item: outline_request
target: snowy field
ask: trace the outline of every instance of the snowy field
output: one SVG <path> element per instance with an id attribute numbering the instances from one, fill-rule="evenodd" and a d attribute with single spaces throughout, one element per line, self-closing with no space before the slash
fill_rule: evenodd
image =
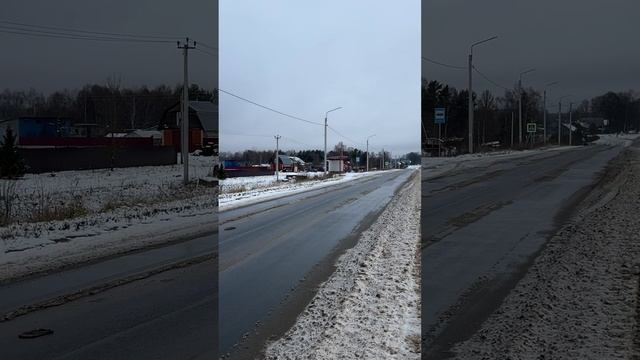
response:
<path id="1" fill-rule="evenodd" d="M 29 174 L 17 181 L 0 180 L 0 191 L 5 191 L 9 185 L 14 186 L 10 192 L 12 208 L 10 222 L 0 227 L 0 280 L 21 276 L 36 271 L 43 271 L 180 238 L 210 232 L 214 230 L 215 189 L 198 180 L 207 178 L 212 174 L 213 157 L 192 157 L 190 163 L 190 173 L 193 183 L 186 187 L 182 183 L 182 165 L 142 167 L 61 172 L 41 174 Z M 2 206 L 6 204 L 6 196 L 1 196 Z"/>
<path id="2" fill-rule="evenodd" d="M 334 274 L 320 286 L 318 292 L 297 320 L 294 326 L 280 339 L 268 345 L 266 352 L 266 359 L 341 359 L 352 358 L 375 359 L 420 359 L 420 315 L 420 178 L 418 173 L 415 178 L 407 184 L 391 202 L 372 226 L 362 234 L 356 245 L 339 258 Z"/>
<path id="3" fill-rule="evenodd" d="M 219 204 L 221 210 L 227 210 L 233 208 L 280 197 L 289 194 L 294 194 L 350 181 L 364 177 L 378 175 L 382 172 L 369 172 L 338 174 L 331 177 L 325 177 L 323 173 L 280 173 L 280 181 L 276 181 L 276 175 L 232 178 L 220 180 L 220 187 Z M 307 179 L 299 180 L 291 179 L 287 181 L 282 181 L 288 175 L 306 175 Z"/>
<path id="4" fill-rule="evenodd" d="M 637 220 L 640 206 L 640 148 L 631 147 L 612 163 L 619 173 L 608 173 L 606 182 L 597 187 L 585 200 L 577 216 L 553 237 L 523 278 L 516 286 L 498 309 L 473 337 L 453 348 L 457 359 L 638 359 L 640 355 L 637 345 L 637 335 L 639 327 L 640 224 Z M 607 144 L 618 141 L 615 136 L 601 140 Z"/>

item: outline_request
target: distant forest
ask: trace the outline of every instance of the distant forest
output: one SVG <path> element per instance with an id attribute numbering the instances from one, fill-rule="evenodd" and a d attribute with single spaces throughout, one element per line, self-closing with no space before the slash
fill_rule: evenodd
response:
<path id="1" fill-rule="evenodd" d="M 91 123 L 117 130 L 135 128 L 153 128 L 158 126 L 165 111 L 180 101 L 182 90 L 180 84 L 173 87 L 165 85 L 149 88 L 145 86 L 134 88 L 123 88 L 118 80 L 110 79 L 105 85 L 95 84 L 88 84 L 79 90 L 64 90 L 56 91 L 47 96 L 33 89 L 25 91 L 18 91 L 6 89 L 0 93 L 0 121 L 26 116 L 70 118 L 73 123 Z M 218 102 L 217 91 L 201 89 L 197 84 L 192 84 L 189 89 L 189 96 L 191 100 L 209 101 Z"/>
<path id="2" fill-rule="evenodd" d="M 434 108 L 445 107 L 447 116 L 447 123 L 442 127 L 443 137 L 456 137 L 468 139 L 468 90 L 460 90 L 440 82 L 422 79 L 422 137 L 438 137 L 438 126 L 434 124 Z M 474 91 L 473 98 L 475 104 L 474 143 L 479 144 L 494 141 L 499 141 L 504 144 L 509 144 L 511 135 L 511 117 L 514 113 L 516 124 L 518 120 L 518 99 L 516 90 L 506 90 L 502 96 L 497 96 L 486 90 L 478 95 Z M 578 102 L 573 101 L 573 119 L 577 120 L 584 117 L 601 117 L 609 120 L 611 130 L 616 131 L 640 130 L 640 95 L 632 90 L 627 92 L 609 92 L 591 99 Z M 543 93 L 532 88 L 523 88 L 522 104 L 523 112 L 523 122 L 531 121 L 541 123 L 543 116 Z M 555 128 L 553 120 L 557 119 L 558 104 L 557 93 L 551 92 L 547 99 L 547 119 L 552 121 L 548 126 Z M 563 99 L 562 104 L 563 119 L 568 119 L 569 99 Z M 516 125 L 515 137 L 519 138 Z"/>

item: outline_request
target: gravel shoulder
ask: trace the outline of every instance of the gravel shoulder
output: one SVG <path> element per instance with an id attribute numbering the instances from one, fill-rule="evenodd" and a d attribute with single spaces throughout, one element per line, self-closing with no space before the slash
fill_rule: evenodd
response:
<path id="1" fill-rule="evenodd" d="M 453 347 L 455 359 L 631 359 L 640 357 L 638 339 L 638 318 L 640 267 L 640 223 L 637 219 L 640 209 L 640 149 L 637 145 L 629 147 L 611 163 L 603 179 L 585 199 L 577 213 L 547 244 L 526 274 L 500 306 L 471 338 Z"/>
<path id="2" fill-rule="evenodd" d="M 319 288 L 317 294 L 298 318 L 294 326 L 280 339 L 268 345 L 266 351 L 266 359 L 327 359 L 331 358 L 404 359 L 418 359 L 420 355 L 420 270 L 419 244 L 420 188 L 419 174 L 415 175 L 397 194 L 373 225 L 361 235 L 356 246 L 349 250 L 338 260 L 334 274 Z"/>

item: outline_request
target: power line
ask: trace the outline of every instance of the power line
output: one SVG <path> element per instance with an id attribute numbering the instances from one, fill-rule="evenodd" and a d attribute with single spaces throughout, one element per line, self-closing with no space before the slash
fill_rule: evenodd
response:
<path id="1" fill-rule="evenodd" d="M 201 41 L 197 41 L 197 44 L 200 45 L 204 46 L 204 47 L 214 51 L 218 51 L 218 48 L 213 46 L 209 45 L 208 44 Z"/>
<path id="2" fill-rule="evenodd" d="M 364 143 L 359 142 L 352 139 L 342 134 L 332 127 L 330 126 L 327 127 L 337 135 L 355 144 L 365 145 L 364 144 Z"/>
<path id="3" fill-rule="evenodd" d="M 92 41 L 119 42 L 146 43 L 172 43 L 175 41 L 165 40 L 154 40 L 132 39 L 123 38 L 101 37 L 94 36 L 74 35 L 67 35 L 60 33 L 48 32 L 33 30 L 20 30 L 22 31 L 5 30 L 0 27 L 0 33 L 23 35 L 37 37 L 59 38 L 62 39 L 85 40 Z"/>
<path id="4" fill-rule="evenodd" d="M 422 59 L 428 62 L 445 67 L 458 70 L 464 70 L 467 68 L 465 67 L 457 66 L 448 64 L 433 60 L 423 56 Z"/>
<path id="5" fill-rule="evenodd" d="M 482 77 L 487 81 L 495 86 L 503 89 L 508 91 L 510 89 L 506 87 L 499 84 L 492 80 L 481 72 L 474 66 L 473 65 L 473 69 Z"/>
<path id="6" fill-rule="evenodd" d="M 197 47 L 196 46 L 195 50 L 199 51 L 205 54 L 209 55 L 213 57 L 217 57 L 217 55 L 207 51 Z M 201 45 L 198 41 L 197 44 L 197 45 Z"/>
<path id="7" fill-rule="evenodd" d="M 288 114 L 274 109 L 258 103 L 235 94 L 229 92 L 222 89 L 218 89 L 218 91 L 239 99 L 265 109 L 279 114 L 296 120 L 316 125 L 324 126 L 324 124 L 308 120 Z"/>
<path id="8" fill-rule="evenodd" d="M 18 22 L 9 21 L 5 20 L 0 20 L 0 23 L 3 23 L 23 27 L 30 28 L 28 27 L 35 28 L 53 30 L 58 30 L 66 32 L 79 33 L 98 35 L 103 35 L 125 37 L 155 39 L 164 39 L 166 40 L 171 39 L 175 40 L 184 38 L 185 37 L 174 36 L 144 35 L 140 35 L 127 33 L 123 33 L 101 32 L 84 30 L 72 28 L 59 27 L 36 25 Z"/>

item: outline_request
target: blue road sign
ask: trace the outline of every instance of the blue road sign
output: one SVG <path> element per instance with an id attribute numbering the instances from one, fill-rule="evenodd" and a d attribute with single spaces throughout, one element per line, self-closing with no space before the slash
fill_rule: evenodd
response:
<path id="1" fill-rule="evenodd" d="M 444 124 L 446 121 L 445 112 L 445 108 L 435 108 L 435 114 L 434 123 L 437 124 Z"/>

